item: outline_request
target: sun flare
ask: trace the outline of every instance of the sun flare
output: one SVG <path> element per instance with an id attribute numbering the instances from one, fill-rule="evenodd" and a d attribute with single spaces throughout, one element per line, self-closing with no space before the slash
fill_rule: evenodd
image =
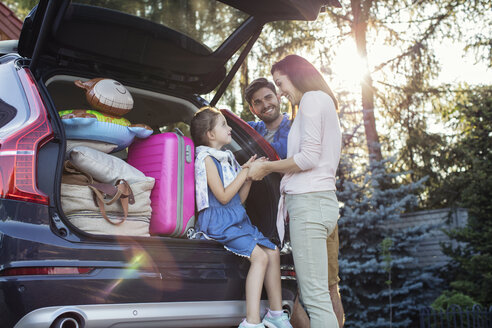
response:
<path id="1" fill-rule="evenodd" d="M 365 74 L 367 74 L 367 60 L 359 56 L 355 47 L 354 43 L 349 41 L 342 44 L 338 49 L 335 57 L 332 63 L 332 68 L 333 72 L 337 75 L 337 79 L 342 83 L 346 85 L 354 86 L 355 85 L 359 86 Z"/>

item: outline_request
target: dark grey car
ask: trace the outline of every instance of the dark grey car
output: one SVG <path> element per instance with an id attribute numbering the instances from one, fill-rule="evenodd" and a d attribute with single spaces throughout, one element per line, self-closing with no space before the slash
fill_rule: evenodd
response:
<path id="1" fill-rule="evenodd" d="M 167 126 L 182 122 L 188 123 L 198 108 L 209 103 L 199 96 L 219 88 L 210 104 L 215 105 L 266 23 L 274 20 L 315 19 L 323 5 L 338 5 L 337 1 L 319 0 L 143 1 L 92 1 L 42 0 L 25 20 L 17 51 L 2 55 L 0 61 L 0 327 L 217 327 L 237 324 L 245 315 L 244 285 L 249 262 L 228 252 L 217 242 L 157 236 L 133 237 L 92 235 L 78 229 L 66 220 L 60 204 L 61 176 L 66 144 L 65 132 L 58 113 L 60 109 L 88 107 L 84 95 L 72 85 L 75 80 L 105 77 L 117 80 L 129 89 L 134 99 L 134 109 L 125 117 L 132 122 L 148 124 L 156 132 Z M 280 176 L 273 174 L 254 184 L 245 206 L 252 221 L 269 238 L 278 243 L 275 224 Z M 229 111 L 223 111 L 233 130 L 232 150 L 240 163 L 256 153 L 274 160 L 278 158 L 273 149 L 243 121 Z M 296 289 L 295 275 L 290 254 L 282 254 L 282 284 L 285 309 L 290 312 Z M 241 48 L 241 52 L 229 73 L 225 65 Z M 10 41 L 0 46 L 3 52 L 18 46 Z"/>

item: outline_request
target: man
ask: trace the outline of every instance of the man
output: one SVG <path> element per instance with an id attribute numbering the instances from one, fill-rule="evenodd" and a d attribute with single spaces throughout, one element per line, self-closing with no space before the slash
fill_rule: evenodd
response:
<path id="1" fill-rule="evenodd" d="M 251 121 L 247 123 L 252 127 L 270 143 L 281 159 L 287 158 L 287 139 L 291 124 L 290 120 L 287 114 L 280 114 L 280 96 L 277 95 L 275 85 L 271 82 L 264 78 L 258 78 L 251 82 L 246 88 L 244 94 L 246 101 L 248 102 L 251 113 L 258 117 L 261 121 L 257 122 Z M 338 224 L 334 231 L 329 237 L 327 241 L 328 261 L 329 265 L 328 270 L 330 295 L 333 306 L 340 328 L 343 328 L 344 318 L 344 312 L 338 288 L 339 277 L 338 276 L 338 251 L 339 247 L 338 228 Z M 296 296 L 291 322 L 294 327 L 309 327 L 309 318 L 298 302 L 298 298 Z"/>
<path id="2" fill-rule="evenodd" d="M 276 89 L 273 83 L 264 78 L 258 78 L 251 83 L 245 90 L 245 97 L 249 105 L 250 111 L 262 121 L 257 122 L 251 121 L 247 123 L 252 127 L 270 143 L 281 159 L 285 159 L 287 154 L 287 139 L 291 123 L 287 114 L 280 114 L 280 96 L 276 94 Z"/>

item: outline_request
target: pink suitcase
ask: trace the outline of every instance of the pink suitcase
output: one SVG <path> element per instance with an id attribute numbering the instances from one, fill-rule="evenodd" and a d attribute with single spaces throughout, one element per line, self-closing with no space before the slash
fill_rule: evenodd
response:
<path id="1" fill-rule="evenodd" d="M 128 163 L 141 171 L 147 176 L 155 177 L 156 182 L 151 194 L 151 200 L 152 214 L 150 222 L 150 234 L 180 237 L 192 234 L 195 220 L 195 194 L 194 171 L 194 146 L 192 140 L 184 136 L 179 130 L 176 134 L 169 132 L 150 136 L 146 139 L 139 139 L 133 142 L 128 151 Z"/>

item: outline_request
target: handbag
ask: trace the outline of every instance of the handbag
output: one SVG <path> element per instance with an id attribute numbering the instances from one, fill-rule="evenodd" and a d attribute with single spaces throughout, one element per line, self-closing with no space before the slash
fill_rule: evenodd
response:
<path id="1" fill-rule="evenodd" d="M 74 164 L 68 160 L 64 162 L 64 173 L 62 176 L 62 183 L 67 183 L 77 186 L 88 187 L 93 193 L 94 205 L 99 208 L 101 215 L 111 224 L 118 225 L 123 223 L 126 219 L 128 215 L 128 206 L 135 203 L 134 195 L 130 186 L 124 179 L 118 179 L 114 185 L 95 181 L 91 175 L 76 168 Z M 105 205 L 111 205 L 119 200 L 123 212 L 123 216 L 119 221 L 115 222 L 108 218 L 106 212 Z"/>
<path id="2" fill-rule="evenodd" d="M 151 214 L 150 199 L 150 194 L 154 184 L 154 178 L 144 177 L 131 184 L 123 178 L 118 179 L 113 183 L 104 183 L 93 178 L 91 174 L 76 167 L 71 161 L 67 159 L 64 163 L 64 169 L 62 177 L 61 192 L 62 209 L 71 223 L 80 229 L 87 232 L 97 234 L 138 235 L 149 235 L 148 228 Z"/>

